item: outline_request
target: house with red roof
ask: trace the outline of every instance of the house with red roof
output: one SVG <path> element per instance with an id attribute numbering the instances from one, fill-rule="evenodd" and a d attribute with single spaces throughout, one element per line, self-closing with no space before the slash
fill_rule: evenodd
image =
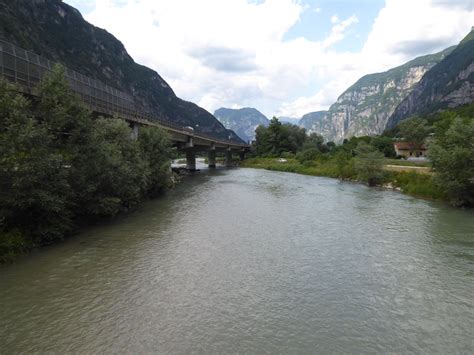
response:
<path id="1" fill-rule="evenodd" d="M 418 157 L 416 158 L 426 157 L 426 154 L 427 150 L 425 144 L 420 144 L 422 145 L 412 142 L 395 142 L 394 145 L 395 153 L 396 151 L 397 156 L 401 156 L 407 159 L 411 157 Z"/>

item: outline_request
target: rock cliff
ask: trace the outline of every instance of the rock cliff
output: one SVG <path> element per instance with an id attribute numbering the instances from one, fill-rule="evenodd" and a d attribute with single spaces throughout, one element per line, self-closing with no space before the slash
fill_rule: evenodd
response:
<path id="1" fill-rule="evenodd" d="M 227 128 L 235 131 L 237 135 L 245 141 L 251 141 L 255 139 L 255 129 L 260 125 L 269 126 L 269 121 L 266 116 L 254 108 L 245 107 L 247 108 L 236 109 L 220 108 L 214 112 L 214 116 Z"/>
<path id="2" fill-rule="evenodd" d="M 451 47 L 439 53 L 419 57 L 403 65 L 381 73 L 370 74 L 363 77 L 341 94 L 335 103 L 326 111 L 319 112 L 317 115 L 313 114 L 305 115 L 306 119 L 300 121 L 300 125 L 312 132 L 320 133 L 327 141 L 341 142 L 344 138 L 349 138 L 353 136 L 376 135 L 382 133 L 386 127 L 389 118 L 396 108 L 411 91 L 426 73 L 450 53 L 455 47 Z"/>
<path id="3" fill-rule="evenodd" d="M 472 30 L 460 43 L 454 50 L 435 66 L 431 70 L 426 73 L 410 94 L 406 96 L 393 113 L 389 119 L 387 124 L 387 128 L 392 128 L 400 121 L 411 116 L 416 115 L 425 114 L 447 108 L 451 108 L 474 102 L 474 30 Z"/>

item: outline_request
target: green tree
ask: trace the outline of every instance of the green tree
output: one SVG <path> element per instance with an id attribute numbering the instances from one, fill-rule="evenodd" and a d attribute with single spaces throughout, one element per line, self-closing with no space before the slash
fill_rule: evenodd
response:
<path id="1" fill-rule="evenodd" d="M 356 155 L 355 162 L 355 168 L 359 179 L 367 182 L 370 186 L 374 186 L 381 183 L 383 179 L 384 175 L 383 168 L 383 154 L 377 150 L 372 146 L 362 141 L 363 142 L 359 142 L 355 151 Z"/>
<path id="2" fill-rule="evenodd" d="M 162 129 L 155 127 L 142 127 L 140 131 L 138 142 L 140 147 L 142 157 L 146 163 L 149 174 L 146 188 L 149 194 L 153 196 L 157 195 L 169 186 L 171 175 L 171 148 L 168 135 Z"/>
<path id="3" fill-rule="evenodd" d="M 48 148 L 53 139 L 51 133 L 35 120 L 30 111 L 31 107 L 29 101 L 21 95 L 15 93 L 15 89 L 4 82 L 0 80 L 0 202 L 0 222 L 4 231 L 19 228 L 26 234 L 32 237 L 34 244 L 46 244 L 60 238 L 72 228 L 70 205 L 71 190 L 67 180 L 67 166 L 62 155 Z"/>
<path id="4" fill-rule="evenodd" d="M 131 130 L 125 121 L 117 119 L 100 118 L 94 122 L 91 141 L 94 145 L 94 153 L 89 169 L 86 173 L 87 180 L 94 183 L 89 184 L 88 199 L 85 203 L 86 213 L 90 215 L 103 216 L 112 216 L 138 203 L 144 195 L 149 185 L 151 171 L 146 161 L 142 158 L 139 143 L 131 137 Z"/>
<path id="5" fill-rule="evenodd" d="M 413 149 L 416 149 L 420 147 L 428 136 L 431 130 L 431 129 L 426 120 L 418 117 L 415 117 L 404 120 L 398 126 L 400 135 L 408 142 L 413 143 Z"/>
<path id="6" fill-rule="evenodd" d="M 394 148 L 393 141 L 390 137 L 382 136 L 376 136 L 378 137 L 373 137 L 370 144 L 374 147 L 379 151 L 383 153 L 385 157 L 392 158 L 396 157 L 396 153 Z"/>
<path id="7" fill-rule="evenodd" d="M 460 206 L 474 206 L 474 119 L 471 117 L 462 118 L 457 116 L 445 132 L 439 131 L 432 142 L 429 146 L 428 154 L 433 167 L 436 172 L 436 178 L 447 194 L 452 204 Z"/>
<path id="8" fill-rule="evenodd" d="M 289 124 L 282 124 L 275 116 L 270 122 L 269 127 L 259 126 L 256 130 L 256 138 L 255 151 L 258 156 L 280 156 L 282 153 L 287 152 L 295 153 L 301 150 L 306 139 L 306 132 L 304 128 Z"/>

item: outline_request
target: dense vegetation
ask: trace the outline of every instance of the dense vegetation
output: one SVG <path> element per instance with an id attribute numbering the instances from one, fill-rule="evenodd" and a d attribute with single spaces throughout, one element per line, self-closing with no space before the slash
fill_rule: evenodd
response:
<path id="1" fill-rule="evenodd" d="M 243 164 L 247 166 L 312 175 L 328 176 L 365 182 L 372 186 L 385 184 L 397 188 L 414 195 L 437 199 L 448 199 L 454 206 L 474 206 L 474 136 L 474 105 L 467 105 L 458 108 L 420 117 L 416 117 L 403 121 L 399 125 L 380 136 L 370 137 L 353 137 L 338 146 L 331 142 L 324 143 L 323 138 L 316 134 L 306 135 L 304 129 L 287 124 L 281 124 L 275 117 L 268 127 L 259 126 L 256 131 L 256 141 L 253 148 L 254 156 Z M 387 164 L 394 165 L 395 151 L 392 143 L 397 140 L 411 141 L 416 145 L 427 144 L 429 155 L 434 174 L 387 171 L 383 166 Z M 276 157 L 286 158 L 286 161 L 277 161 Z M 402 165 L 414 165 L 410 161 Z"/>
<path id="2" fill-rule="evenodd" d="M 35 246 L 50 244 L 64 237 L 80 224 L 103 217 L 112 216 L 131 207 L 146 197 L 160 193 L 170 182 L 170 147 L 166 133 L 155 127 L 141 128 L 139 138 L 133 139 L 130 128 L 125 121 L 111 118 L 94 118 L 91 113 L 69 89 L 61 67 L 57 67 L 39 86 L 39 99 L 33 102 L 16 92 L 14 87 L 2 81 L 0 85 L 0 263 Z"/>

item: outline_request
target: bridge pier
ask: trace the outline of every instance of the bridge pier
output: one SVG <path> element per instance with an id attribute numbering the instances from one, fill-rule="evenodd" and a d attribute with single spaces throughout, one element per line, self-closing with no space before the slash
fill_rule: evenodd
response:
<path id="1" fill-rule="evenodd" d="M 208 153 L 208 167 L 211 168 L 216 168 L 216 151 L 214 150 L 210 150 Z"/>
<path id="2" fill-rule="evenodd" d="M 245 151 L 240 151 L 239 153 L 239 157 L 240 161 L 243 161 L 245 158 Z"/>
<path id="3" fill-rule="evenodd" d="M 229 148 L 229 150 L 226 150 L 225 155 L 225 166 L 227 167 L 231 167 L 233 166 L 232 159 L 232 152 Z"/>
<path id="4" fill-rule="evenodd" d="M 139 125 L 136 123 L 132 123 L 131 125 L 132 131 L 131 136 L 132 140 L 137 140 L 139 135 Z"/>
<path id="5" fill-rule="evenodd" d="M 196 171 L 196 156 L 194 151 L 190 149 L 189 149 L 187 150 L 186 151 L 186 168 L 187 170 L 192 172 Z"/>

